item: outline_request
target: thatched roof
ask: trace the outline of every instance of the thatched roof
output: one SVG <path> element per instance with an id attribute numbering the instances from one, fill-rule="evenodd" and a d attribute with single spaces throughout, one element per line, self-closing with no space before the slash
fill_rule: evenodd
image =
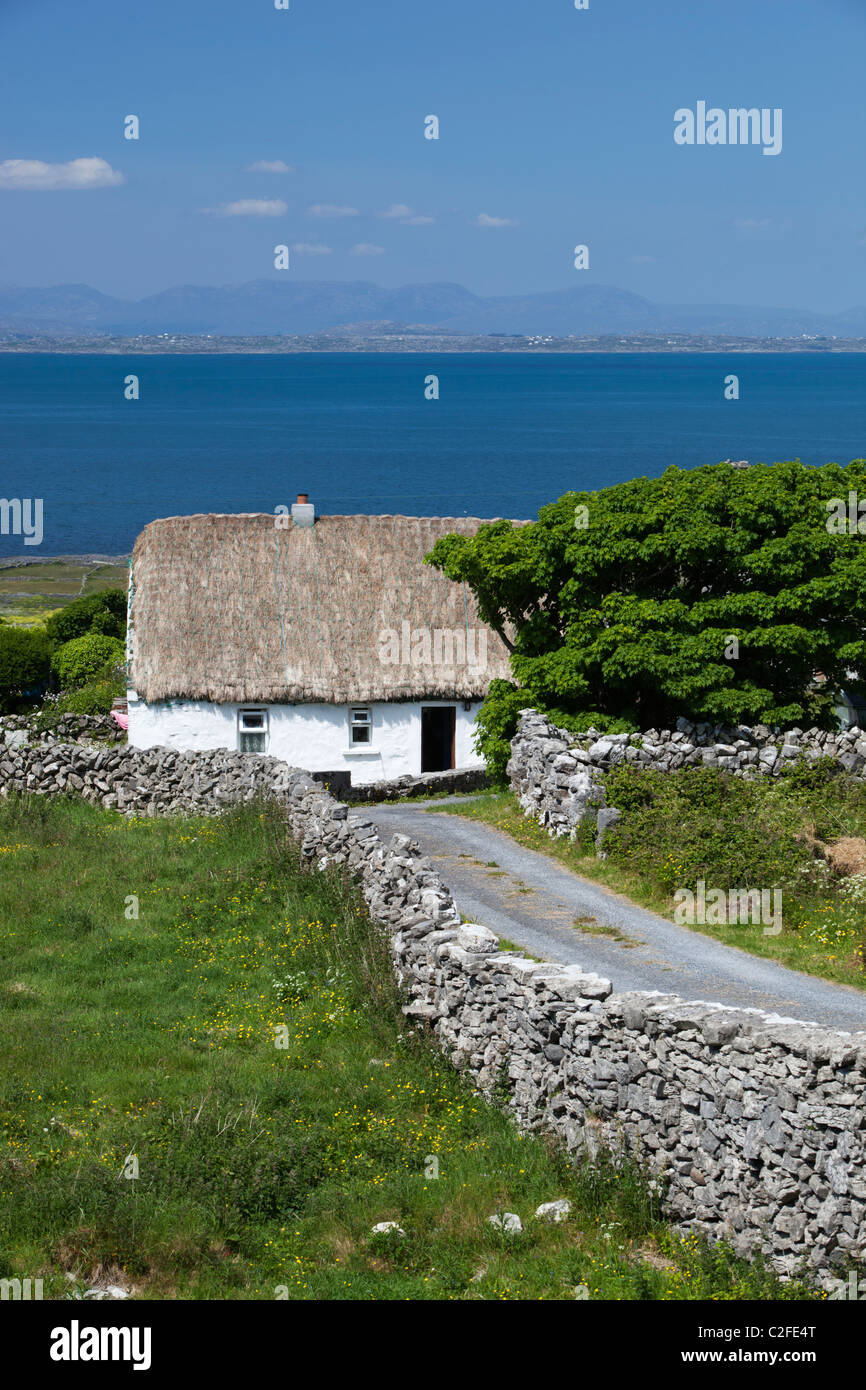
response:
<path id="1" fill-rule="evenodd" d="M 492 678 L 510 676 L 507 650 L 499 637 L 481 626 L 471 591 L 421 562 L 438 538 L 448 533 L 474 534 L 481 522 L 474 518 L 421 518 L 398 516 L 323 516 L 312 527 L 278 526 L 270 514 L 204 515 L 157 520 L 145 528 L 134 547 L 131 580 L 130 667 L 131 685 L 145 702 L 182 698 L 228 703 L 364 702 L 385 700 L 483 697 Z M 441 643 L 437 660 L 425 659 L 423 638 L 417 640 L 414 662 L 407 657 L 406 622 L 412 634 L 422 629 L 461 633 L 468 649 L 462 662 L 458 644 Z M 486 662 L 479 660 L 483 641 L 466 639 L 466 632 L 486 635 Z M 399 659 L 394 662 L 395 648 L 383 637 L 389 630 L 400 638 Z"/>

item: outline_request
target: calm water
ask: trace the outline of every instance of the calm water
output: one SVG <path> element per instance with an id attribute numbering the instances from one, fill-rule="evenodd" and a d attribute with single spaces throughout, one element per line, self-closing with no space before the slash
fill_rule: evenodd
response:
<path id="1" fill-rule="evenodd" d="M 662 472 L 668 464 L 691 467 L 729 457 L 756 462 L 798 457 L 812 465 L 866 456 L 866 355 L 708 355 L 578 354 L 566 356 L 445 355 L 83 356 L 0 354 L 0 496 L 44 498 L 43 546 L 24 548 L 21 537 L 0 535 L 0 554 L 126 553 L 143 525 L 155 517 L 206 511 L 270 511 L 307 490 L 320 511 L 529 517 L 564 492 Z M 125 402 L 122 383 L 129 372 L 141 376 L 141 400 Z M 740 377 L 740 401 L 725 401 L 722 382 L 729 372 Z M 424 400 L 424 378 L 431 371 L 440 377 L 440 400 Z"/>

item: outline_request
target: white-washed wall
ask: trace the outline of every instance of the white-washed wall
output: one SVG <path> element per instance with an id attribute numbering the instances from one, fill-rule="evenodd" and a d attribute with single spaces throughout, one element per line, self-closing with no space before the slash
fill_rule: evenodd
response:
<path id="1" fill-rule="evenodd" d="M 474 721 L 481 702 L 474 702 L 466 712 L 462 701 L 376 702 L 367 705 L 372 714 L 372 741 L 369 749 L 349 746 L 349 706 L 320 703 L 292 705 L 220 704 L 202 701 L 174 701 L 146 704 L 130 692 L 128 699 L 130 745 L 140 748 L 166 747 L 182 751 L 237 750 L 238 709 L 264 707 L 268 712 L 269 729 L 267 753 L 293 766 L 312 771 L 350 770 L 354 786 L 421 774 L 421 708 L 434 707 L 455 707 L 455 766 L 459 768 L 482 768 L 485 762 L 474 749 Z"/>

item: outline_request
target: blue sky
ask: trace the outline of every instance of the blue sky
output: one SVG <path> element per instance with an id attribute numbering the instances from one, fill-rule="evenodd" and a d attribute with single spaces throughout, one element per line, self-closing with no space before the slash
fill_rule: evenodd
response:
<path id="1" fill-rule="evenodd" d="M 665 302 L 762 304 L 832 310 L 866 302 L 866 103 L 863 99 L 866 0 L 592 0 L 586 12 L 566 0 L 295 0 L 288 11 L 276 11 L 272 0 L 0 0 L 0 37 L 4 72 L 0 111 L 0 280 L 8 284 L 86 283 L 109 293 L 135 298 L 177 284 L 230 284 L 261 278 L 371 280 L 384 285 L 454 280 L 481 294 L 521 293 L 590 283 L 617 285 Z M 755 146 L 680 147 L 673 141 L 674 111 L 708 105 L 783 108 L 783 152 L 770 158 Z M 62 165 L 97 158 L 95 187 L 33 189 L 20 183 L 85 179 L 87 166 L 33 173 L 7 160 Z M 298 247 L 288 273 L 273 269 L 273 246 Z M 575 271 L 571 251 L 579 241 L 590 246 L 590 270 Z M 141 117 L 140 141 L 122 138 L 127 114 Z M 423 139 L 427 114 L 440 117 L 440 140 Z M 252 171 L 262 161 L 285 164 L 292 172 Z"/>

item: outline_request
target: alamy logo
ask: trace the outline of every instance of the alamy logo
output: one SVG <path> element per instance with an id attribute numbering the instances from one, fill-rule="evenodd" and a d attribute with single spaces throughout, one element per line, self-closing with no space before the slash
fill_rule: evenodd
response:
<path id="1" fill-rule="evenodd" d="M 778 155 L 782 149 L 782 108 L 728 108 L 708 107 L 705 100 L 696 102 L 696 111 L 680 107 L 674 114 L 674 142 L 680 145 L 763 145 L 763 155 Z"/>
<path id="2" fill-rule="evenodd" d="M 43 499 L 12 499 L 0 498 L 0 534 L 24 535 L 24 545 L 40 545 L 43 537 Z"/>
<path id="3" fill-rule="evenodd" d="M 856 492 L 852 490 L 848 493 L 847 505 L 845 499 L 835 498 L 825 503 L 828 514 L 825 525 L 828 534 L 866 534 L 866 498 L 859 500 Z"/>
<path id="4" fill-rule="evenodd" d="M 50 1358 L 54 1361 L 132 1361 L 134 1371 L 149 1369 L 151 1364 L 151 1328 L 94 1326 L 80 1327 L 78 1320 L 73 1319 L 69 1327 L 54 1327 L 51 1332 Z"/>
<path id="5" fill-rule="evenodd" d="M 674 894 L 675 907 L 674 920 L 679 925 L 764 925 L 764 936 L 778 936 L 782 929 L 782 892 L 778 889 L 771 890 L 745 889 L 706 889 L 705 880 L 698 880 L 695 892 L 686 888 L 677 889 Z"/>
<path id="6" fill-rule="evenodd" d="M 451 667 L 466 665 L 479 670 L 487 666 L 487 630 L 459 630 L 412 628 L 408 621 L 402 621 L 400 633 L 393 629 L 384 629 L 379 634 L 379 660 L 382 665 L 442 665 Z"/>
<path id="7" fill-rule="evenodd" d="M 828 1281 L 829 1287 L 828 1295 L 830 1300 L 839 1301 L 866 1301 L 866 1279 L 859 1278 L 853 1271 L 849 1273 L 847 1281 L 836 1278 Z"/>
<path id="8" fill-rule="evenodd" d="M 2 1278 L 0 1282 L 0 1300 L 24 1301 L 43 1300 L 43 1280 L 39 1278 L 32 1280 L 26 1277 L 23 1281 L 17 1278 Z"/>

